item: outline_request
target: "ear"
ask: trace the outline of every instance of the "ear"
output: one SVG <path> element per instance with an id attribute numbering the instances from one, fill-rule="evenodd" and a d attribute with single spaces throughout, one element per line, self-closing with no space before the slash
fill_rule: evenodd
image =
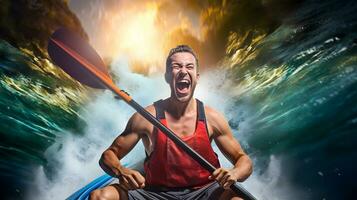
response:
<path id="1" fill-rule="evenodd" d="M 168 72 L 165 72 L 165 80 L 169 85 L 171 81 L 171 77 Z"/>
<path id="2" fill-rule="evenodd" d="M 197 76 L 196 74 L 197 78 L 197 82 L 200 78 L 200 75 L 197 71 Z"/>

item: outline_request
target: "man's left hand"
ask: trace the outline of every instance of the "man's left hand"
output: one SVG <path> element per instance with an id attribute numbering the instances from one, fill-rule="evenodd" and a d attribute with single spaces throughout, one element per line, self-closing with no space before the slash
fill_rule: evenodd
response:
<path id="1" fill-rule="evenodd" d="M 239 177 L 238 176 L 237 169 L 230 169 L 230 170 L 222 168 L 219 168 L 215 170 L 209 178 L 211 180 L 215 180 L 225 189 L 229 189 L 232 184 L 236 182 Z"/>

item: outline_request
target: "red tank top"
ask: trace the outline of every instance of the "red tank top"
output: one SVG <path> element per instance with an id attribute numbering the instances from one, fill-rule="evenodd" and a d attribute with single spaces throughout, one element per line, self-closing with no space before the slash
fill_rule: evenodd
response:
<path id="1" fill-rule="evenodd" d="M 147 186 L 171 188 L 179 188 L 183 187 L 188 188 L 199 188 L 213 181 L 207 179 L 210 174 L 207 170 L 200 166 L 200 164 L 193 159 L 159 130 L 155 128 L 153 137 L 157 137 L 155 139 L 154 148 L 151 154 L 146 160 L 144 164 L 144 168 L 146 175 L 146 182 Z M 197 99 L 197 119 L 195 132 L 191 135 L 180 138 L 203 157 L 214 166 L 217 168 L 221 167 L 217 156 L 213 150 L 209 139 L 203 103 Z M 154 103 L 156 111 L 156 117 L 167 127 L 164 111 L 161 107 L 162 100 Z"/>

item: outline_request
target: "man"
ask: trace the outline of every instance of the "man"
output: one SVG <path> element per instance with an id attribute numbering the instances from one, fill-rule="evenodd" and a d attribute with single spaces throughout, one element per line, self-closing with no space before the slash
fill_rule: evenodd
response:
<path id="1" fill-rule="evenodd" d="M 199 78 L 197 57 L 193 50 L 187 45 L 181 45 L 172 49 L 167 57 L 165 79 L 170 86 L 171 94 L 169 98 L 158 101 L 146 108 L 151 114 L 156 116 L 159 120 L 208 161 L 218 169 L 211 174 L 203 168 L 161 132 L 140 115 L 136 113 L 130 118 L 124 131 L 101 156 L 100 165 L 109 175 L 119 178 L 119 184 L 115 184 L 93 191 L 89 199 L 113 199 L 117 200 L 138 199 L 242 199 L 229 189 L 230 185 L 236 181 L 244 181 L 252 172 L 252 163 L 233 136 L 228 124 L 224 117 L 212 108 L 205 106 L 193 97 L 196 85 Z M 145 177 L 137 171 L 122 166 L 119 161 L 142 139 L 147 156 L 144 165 Z M 231 169 L 220 168 L 219 161 L 210 144 L 213 138 L 218 147 L 235 166 Z"/>

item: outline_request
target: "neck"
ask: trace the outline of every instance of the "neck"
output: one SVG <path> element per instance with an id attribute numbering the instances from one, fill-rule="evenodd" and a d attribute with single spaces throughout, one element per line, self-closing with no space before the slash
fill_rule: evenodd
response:
<path id="1" fill-rule="evenodd" d="M 195 112 L 196 108 L 196 100 L 192 97 L 189 101 L 185 102 L 181 102 L 172 97 L 171 97 L 169 98 L 168 99 L 167 110 L 173 117 L 178 118 L 182 117 L 183 116 L 187 113 L 191 112 Z"/>

